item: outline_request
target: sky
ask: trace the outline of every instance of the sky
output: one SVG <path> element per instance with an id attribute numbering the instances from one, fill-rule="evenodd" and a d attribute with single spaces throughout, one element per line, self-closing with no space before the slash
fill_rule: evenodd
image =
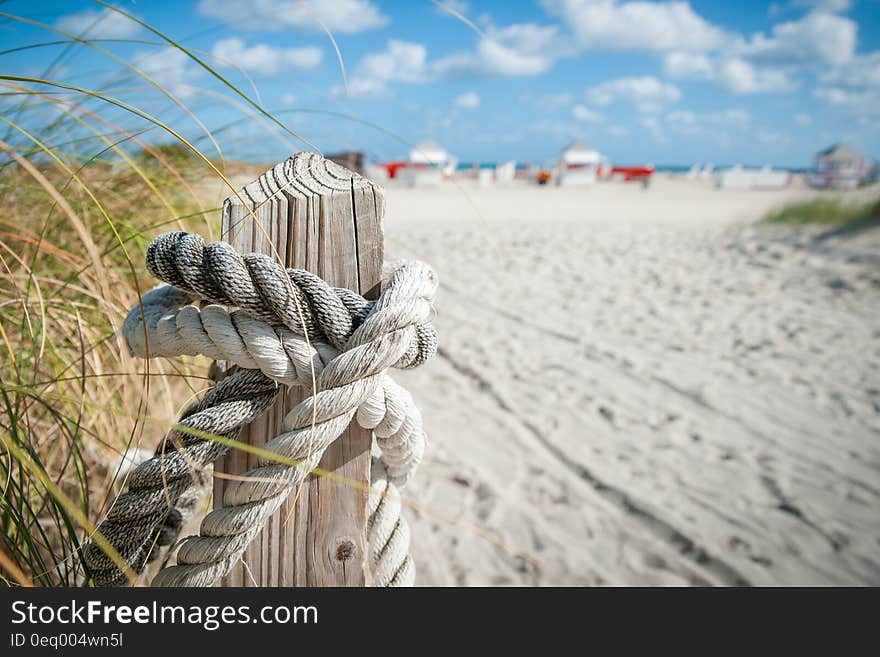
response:
<path id="1" fill-rule="evenodd" d="M 269 0 L 120 0 L 116 6 L 146 22 L 192 52 L 320 151 L 363 150 L 374 160 L 404 158 L 411 144 L 433 137 L 461 161 L 550 161 L 575 138 L 600 149 L 613 163 L 689 165 L 695 163 L 809 166 L 815 151 L 841 141 L 880 159 L 880 0 L 678 1 L 576 0 L 497 1 Z M 210 128 L 226 155 L 261 161 L 280 159 L 295 147 L 246 112 L 244 103 L 202 66 L 133 20 L 89 0 L 0 1 L 0 73 L 57 80 L 110 93 L 147 111 L 196 140 Z M 123 66 L 99 48 L 139 68 L 173 92 L 186 110 L 137 80 L 125 79 Z M 92 41 L 88 44 L 54 43 L 75 35 Z"/>

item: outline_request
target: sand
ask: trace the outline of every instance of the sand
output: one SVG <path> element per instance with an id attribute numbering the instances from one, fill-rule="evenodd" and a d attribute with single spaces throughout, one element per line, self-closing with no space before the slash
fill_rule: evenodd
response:
<path id="1" fill-rule="evenodd" d="M 484 189 L 467 185 L 418 190 L 387 188 L 386 256 L 425 259 L 442 277 L 436 320 L 441 339 L 440 355 L 421 369 L 396 375 L 420 402 L 431 442 L 425 462 L 406 494 L 421 509 L 408 511 L 421 585 L 777 585 L 880 584 L 880 229 L 856 234 L 753 227 L 764 211 L 806 191 L 717 191 L 707 184 L 660 177 L 649 190 L 609 182 L 590 189 L 539 188 L 531 185 Z"/>

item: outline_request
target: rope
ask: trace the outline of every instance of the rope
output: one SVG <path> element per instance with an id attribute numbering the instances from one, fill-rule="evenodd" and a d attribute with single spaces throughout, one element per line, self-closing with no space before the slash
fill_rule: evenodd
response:
<path id="1" fill-rule="evenodd" d="M 415 575 L 415 566 L 409 554 L 410 533 L 409 528 L 402 514 L 400 495 L 395 485 L 384 475 L 382 463 L 373 461 L 372 482 L 368 504 L 367 542 L 374 585 L 385 587 L 393 586 L 408 587 L 414 585 Z"/>
<path id="2" fill-rule="evenodd" d="M 152 545 L 173 542 L 180 524 L 175 507 L 193 486 L 192 472 L 209 464 L 225 451 L 225 446 L 197 435 L 208 433 L 231 437 L 271 405 L 279 384 L 310 385 L 313 367 L 319 390 L 286 415 L 282 432 L 265 447 L 299 464 L 294 467 L 266 460 L 227 489 L 223 507 L 205 516 L 200 537 L 186 539 L 178 554 L 178 565 L 160 572 L 153 584 L 190 586 L 209 585 L 226 573 L 288 494 L 318 463 L 324 450 L 345 428 L 356 414 L 360 425 L 373 430 L 382 453 L 371 488 L 369 527 L 387 527 L 391 499 L 398 495 L 397 518 L 390 535 L 379 533 L 369 547 L 376 585 L 409 585 L 415 572 L 408 554 L 409 532 L 399 512 L 398 486 L 406 484 L 422 456 L 426 442 L 420 415 L 410 395 L 384 372 L 389 367 L 415 368 L 436 351 L 436 335 L 429 321 L 437 276 L 423 263 L 405 263 L 396 268 L 379 300 L 373 303 L 346 289 L 333 288 L 306 271 L 282 268 L 268 257 L 257 254 L 240 255 L 226 243 L 205 244 L 199 236 L 176 232 L 158 236 L 147 249 L 148 270 L 167 283 L 148 292 L 123 322 L 122 333 L 133 356 L 152 357 L 202 354 L 243 367 L 226 378 L 184 413 L 179 424 L 186 429 L 170 431 L 154 458 L 133 469 L 128 491 L 119 497 L 99 530 L 137 572 L 155 552 Z M 89 542 L 83 553 L 97 585 L 123 584 L 126 578 L 96 544 Z M 238 307 L 233 313 L 218 305 L 188 306 L 195 299 Z M 313 436 L 311 430 L 313 406 L 318 418 Z"/>
<path id="3" fill-rule="evenodd" d="M 239 311 L 229 312 L 222 306 L 210 305 L 200 308 L 185 304 L 194 300 L 192 296 L 167 284 L 161 284 L 142 297 L 143 313 L 138 307 L 133 308 L 123 323 L 122 334 L 133 356 L 143 358 L 202 355 L 248 369 L 258 369 L 270 379 L 289 386 L 311 385 L 312 367 L 317 377 L 339 352 L 332 346 L 317 340 L 309 342 L 285 327 L 274 327 L 268 323 L 254 319 Z M 411 460 L 419 460 L 424 447 L 421 416 L 410 394 L 386 373 L 382 378 L 382 386 L 359 407 L 356 417 L 360 426 L 374 431 L 389 479 L 398 486 L 404 486 L 415 470 Z M 408 366 L 410 355 L 399 366 Z"/>

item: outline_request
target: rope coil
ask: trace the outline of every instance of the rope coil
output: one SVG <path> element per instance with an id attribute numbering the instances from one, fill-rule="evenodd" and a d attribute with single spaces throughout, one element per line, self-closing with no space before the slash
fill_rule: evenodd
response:
<path id="1" fill-rule="evenodd" d="M 427 441 L 419 412 L 411 396 L 385 372 L 389 367 L 410 368 L 423 364 L 437 349 L 436 333 L 430 321 L 438 277 L 424 263 L 406 262 L 393 268 L 379 300 L 372 302 L 349 290 L 331 287 L 308 271 L 284 268 L 263 254 L 240 254 L 225 242 L 205 243 L 200 236 L 175 231 L 156 237 L 147 249 L 147 268 L 164 283 L 145 294 L 123 323 L 122 334 L 133 356 L 147 358 L 200 354 L 241 367 L 216 385 L 202 399 L 190 406 L 150 459 L 132 470 L 127 491 L 119 496 L 98 529 L 136 573 L 157 553 L 154 546 L 172 543 L 181 525 L 179 506 L 194 486 L 193 471 L 207 466 L 227 450 L 210 435 L 234 439 L 241 429 L 270 407 L 281 384 L 311 386 L 313 373 L 317 388 L 285 416 L 281 433 L 264 446 L 277 457 L 260 459 L 258 466 L 225 488 L 223 506 L 205 515 L 199 535 L 184 540 L 177 554 L 177 564 L 159 572 L 152 585 L 175 586 L 209 586 L 229 571 L 275 510 L 318 463 L 324 451 L 354 419 L 374 433 L 382 457 L 374 466 L 369 508 L 369 556 L 376 586 L 412 585 L 416 571 L 408 554 L 409 530 L 401 515 L 398 488 L 408 482 L 422 457 Z M 122 572 L 93 541 L 84 546 L 84 558 L 97 585 L 122 585 L 127 580 Z M 188 304 L 197 300 L 208 303 L 200 308 Z"/>

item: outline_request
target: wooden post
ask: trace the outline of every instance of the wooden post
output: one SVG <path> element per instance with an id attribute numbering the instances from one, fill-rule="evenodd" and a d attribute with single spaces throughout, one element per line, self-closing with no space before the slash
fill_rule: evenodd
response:
<path id="1" fill-rule="evenodd" d="M 241 252 L 258 252 L 280 258 L 284 266 L 307 269 L 334 286 L 352 289 L 371 299 L 378 297 L 383 259 L 382 221 L 384 209 L 384 190 L 359 175 L 315 154 L 299 153 L 269 170 L 239 192 L 247 207 L 235 195 L 224 202 L 222 237 Z M 367 489 L 370 479 L 371 433 L 354 424 L 326 450 L 319 467 L 345 480 L 312 475 L 289 498 L 244 553 L 245 565 L 237 564 L 221 584 L 227 586 L 363 586 L 369 582 L 366 545 Z M 260 447 L 279 432 L 284 415 L 309 393 L 304 389 L 283 390 L 272 409 L 245 429 L 240 440 Z M 240 450 L 232 450 L 214 464 L 218 473 L 241 474 L 256 466 L 256 457 Z M 214 507 L 221 506 L 226 480 L 214 477 Z"/>

